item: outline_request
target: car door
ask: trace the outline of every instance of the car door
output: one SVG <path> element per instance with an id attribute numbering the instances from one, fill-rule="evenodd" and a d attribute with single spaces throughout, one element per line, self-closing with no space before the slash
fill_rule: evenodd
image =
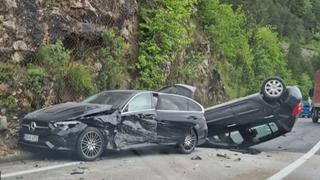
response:
<path id="1" fill-rule="evenodd" d="M 156 114 L 152 97 L 152 93 L 148 92 L 143 92 L 145 93 L 140 93 L 135 96 L 130 100 L 129 100 L 127 104 L 123 109 L 121 113 L 121 117 L 120 130 L 121 136 L 118 143 L 123 146 L 127 145 L 151 142 L 151 143 L 156 141 L 157 133 L 157 127 Z"/>
<path id="2" fill-rule="evenodd" d="M 158 124 L 157 130 L 158 142 L 178 142 L 184 139 L 186 131 L 195 125 L 197 120 L 201 118 L 202 112 L 188 112 L 188 102 L 186 98 L 179 96 L 167 94 L 159 94 L 158 101 L 156 109 L 157 115 L 157 126 Z"/>

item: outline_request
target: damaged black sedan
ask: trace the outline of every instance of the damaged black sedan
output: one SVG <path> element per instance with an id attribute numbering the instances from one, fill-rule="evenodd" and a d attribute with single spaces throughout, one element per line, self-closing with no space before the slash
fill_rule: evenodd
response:
<path id="1" fill-rule="evenodd" d="M 93 160 L 100 156 L 105 148 L 120 150 L 121 149 L 126 149 L 138 144 L 172 144 L 177 145 L 182 153 L 191 153 L 198 144 L 202 144 L 206 141 L 207 133 L 207 125 L 205 120 L 203 107 L 195 101 L 187 97 L 178 95 L 157 92 L 128 90 L 118 90 L 116 91 L 107 91 L 94 95 L 79 103 L 71 102 L 60 104 L 50 107 L 44 108 L 28 114 L 24 117 L 21 129 L 19 133 L 19 143 L 24 146 L 57 150 L 66 150 L 75 152 L 81 160 Z"/>

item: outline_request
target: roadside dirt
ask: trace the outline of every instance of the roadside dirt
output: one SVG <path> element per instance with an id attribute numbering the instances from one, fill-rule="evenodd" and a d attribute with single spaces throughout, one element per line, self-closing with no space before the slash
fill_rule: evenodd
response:
<path id="1" fill-rule="evenodd" d="M 0 158 L 6 156 L 20 154 L 21 152 L 21 151 L 18 146 L 17 141 L 18 143 L 18 135 L 17 133 L 19 129 L 20 125 L 19 120 L 15 120 L 17 121 L 8 122 L 8 129 L 2 132 L 0 132 Z"/>

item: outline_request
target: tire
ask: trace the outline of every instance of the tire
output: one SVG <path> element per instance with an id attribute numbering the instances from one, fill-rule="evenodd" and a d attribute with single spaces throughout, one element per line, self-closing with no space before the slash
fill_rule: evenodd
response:
<path id="1" fill-rule="evenodd" d="M 286 87 L 282 79 L 278 77 L 271 77 L 267 79 L 262 83 L 261 89 L 261 93 L 266 100 L 273 101 L 277 100 L 285 93 Z"/>
<path id="2" fill-rule="evenodd" d="M 78 138 L 76 148 L 76 152 L 80 160 L 87 161 L 92 161 L 99 157 L 102 153 L 104 149 L 105 145 L 105 143 L 104 138 L 101 132 L 96 128 L 92 127 L 88 127 L 82 132 Z"/>
<path id="3" fill-rule="evenodd" d="M 198 140 L 197 135 L 194 129 L 191 129 L 186 132 L 184 142 L 178 145 L 180 152 L 184 154 L 189 154 L 194 151 L 194 150 L 197 145 Z"/>
<path id="4" fill-rule="evenodd" d="M 314 111 L 313 109 L 312 116 L 312 122 L 314 123 L 318 123 L 318 119 L 319 119 L 318 115 L 318 111 L 316 108 Z"/>

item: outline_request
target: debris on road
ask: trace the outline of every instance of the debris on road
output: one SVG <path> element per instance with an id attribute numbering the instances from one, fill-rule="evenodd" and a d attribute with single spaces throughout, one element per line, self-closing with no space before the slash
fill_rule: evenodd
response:
<path id="1" fill-rule="evenodd" d="M 39 166 L 40 165 L 36 164 L 32 167 L 34 167 L 38 168 Z"/>
<path id="2" fill-rule="evenodd" d="M 241 161 L 241 158 L 240 157 L 234 160 L 235 161 Z"/>
<path id="3" fill-rule="evenodd" d="M 267 155 L 266 157 L 273 157 L 271 155 Z"/>
<path id="4" fill-rule="evenodd" d="M 228 159 L 230 159 L 230 157 L 226 154 L 217 153 L 216 156 L 218 157 L 222 157 Z"/>
<path id="5" fill-rule="evenodd" d="M 191 160 L 201 160 L 203 159 L 199 156 L 198 155 L 191 157 Z"/>
<path id="6" fill-rule="evenodd" d="M 74 171 L 69 174 L 71 175 L 84 174 L 84 171 Z"/>
<path id="7" fill-rule="evenodd" d="M 229 149 L 232 151 L 239 152 L 244 154 L 248 154 L 255 155 L 260 153 L 262 152 L 258 150 L 253 148 L 235 148 L 233 149 Z"/>
<path id="8" fill-rule="evenodd" d="M 227 168 L 231 168 L 231 166 L 227 165 L 228 166 L 224 166 Z"/>

